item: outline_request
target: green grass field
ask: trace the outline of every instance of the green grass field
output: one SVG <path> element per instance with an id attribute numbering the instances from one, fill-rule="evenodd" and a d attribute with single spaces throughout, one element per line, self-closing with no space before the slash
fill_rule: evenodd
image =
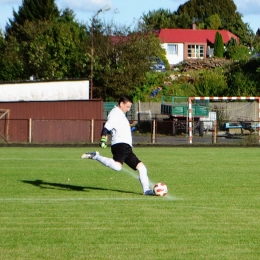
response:
<path id="1" fill-rule="evenodd" d="M 138 147 L 133 150 L 147 166 L 151 183 L 164 182 L 168 185 L 169 192 L 167 197 L 143 196 L 136 172 L 125 166 L 121 172 L 115 172 L 93 160 L 81 160 L 80 155 L 87 150 L 92 150 L 98 148 L 27 148 L 1 147 L 0 155 L 0 259 L 7 260 L 53 259 L 58 260 L 64 259 L 137 260 L 212 259 L 231 260 L 235 259 L 252 260 L 260 258 L 260 172 L 259 164 L 260 148 L 184 148 L 176 147 L 168 148 Z M 100 151 L 102 155 L 111 156 L 109 148 Z"/>

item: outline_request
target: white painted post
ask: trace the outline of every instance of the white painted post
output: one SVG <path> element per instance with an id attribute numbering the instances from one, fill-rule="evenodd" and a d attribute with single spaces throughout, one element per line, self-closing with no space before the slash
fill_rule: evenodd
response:
<path id="1" fill-rule="evenodd" d="M 156 126 L 155 119 L 153 119 L 152 128 L 152 142 L 154 145 L 155 141 L 155 132 Z"/>
<path id="2" fill-rule="evenodd" d="M 32 118 L 29 118 L 29 134 L 28 139 L 29 137 L 29 143 L 33 142 L 32 141 Z"/>
<path id="3" fill-rule="evenodd" d="M 192 144 L 192 138 L 193 140 L 192 132 L 193 128 L 192 119 L 192 99 L 194 99 L 190 97 L 189 99 L 188 97 L 188 110 L 189 114 L 188 112 L 189 117 L 188 115 L 189 119 L 189 143 Z"/>
<path id="4" fill-rule="evenodd" d="M 94 141 L 94 119 L 92 119 L 91 122 L 91 143 L 95 142 Z"/>
<path id="5" fill-rule="evenodd" d="M 213 143 L 216 144 L 217 142 L 217 122 L 215 119 L 213 122 Z"/>

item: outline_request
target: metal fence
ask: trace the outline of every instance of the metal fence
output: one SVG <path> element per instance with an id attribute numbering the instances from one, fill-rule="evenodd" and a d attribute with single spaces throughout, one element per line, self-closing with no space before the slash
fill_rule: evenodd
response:
<path id="1" fill-rule="evenodd" d="M 101 130 L 106 120 L 55 120 L 9 119 L 8 126 L 10 131 L 5 133 L 5 138 L 0 136 L 0 143 L 17 143 L 40 144 L 77 144 L 81 143 L 86 144 L 96 144 L 99 142 Z M 212 121 L 207 123 L 215 124 L 217 126 L 211 130 L 204 129 L 203 135 L 194 128 L 192 144 L 197 145 L 210 145 L 215 144 L 234 145 L 255 145 L 259 144 L 258 134 L 259 132 L 259 122 L 247 122 L 248 124 L 243 126 L 236 122 L 229 122 L 224 126 Z M 153 119 L 151 120 L 131 121 L 133 140 L 133 145 L 146 145 L 150 144 L 165 145 L 189 145 L 190 141 L 189 136 L 188 129 L 178 133 L 172 133 L 172 121 L 166 121 L 159 119 Z"/>

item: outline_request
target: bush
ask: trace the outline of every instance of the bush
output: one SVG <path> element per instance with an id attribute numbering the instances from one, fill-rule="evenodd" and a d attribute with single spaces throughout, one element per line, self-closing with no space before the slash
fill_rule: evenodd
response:
<path id="1" fill-rule="evenodd" d="M 228 95 L 241 96 L 259 96 L 260 94 L 259 82 L 260 80 L 260 59 L 252 59 L 248 61 L 243 61 L 239 62 L 236 66 L 233 66 L 227 75 L 226 75 L 228 87 Z"/>
<path id="2" fill-rule="evenodd" d="M 228 47 L 228 48 L 225 54 L 225 57 L 229 59 L 238 60 L 248 60 L 249 56 L 250 56 L 249 51 L 249 50 L 246 46 L 240 45 L 235 45 L 237 46 L 232 46 Z"/>
<path id="3" fill-rule="evenodd" d="M 201 72 L 194 85 L 197 95 L 202 96 L 221 96 L 226 94 L 227 90 L 227 84 L 225 80 L 225 78 L 221 70 L 206 70 L 202 72 Z"/>

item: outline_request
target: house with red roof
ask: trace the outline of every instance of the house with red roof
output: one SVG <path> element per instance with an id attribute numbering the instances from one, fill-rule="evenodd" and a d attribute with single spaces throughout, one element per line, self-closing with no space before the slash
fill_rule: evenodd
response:
<path id="1" fill-rule="evenodd" d="M 162 46 L 166 51 L 166 57 L 170 65 L 178 64 L 180 62 L 190 59 L 204 59 L 213 56 L 213 49 L 215 40 L 216 32 L 218 31 L 222 36 L 224 44 L 228 43 L 233 37 L 239 43 L 239 38 L 235 35 L 227 30 L 204 30 L 196 29 L 196 25 L 191 29 L 162 29 L 156 32 L 157 37 L 159 37 Z"/>

